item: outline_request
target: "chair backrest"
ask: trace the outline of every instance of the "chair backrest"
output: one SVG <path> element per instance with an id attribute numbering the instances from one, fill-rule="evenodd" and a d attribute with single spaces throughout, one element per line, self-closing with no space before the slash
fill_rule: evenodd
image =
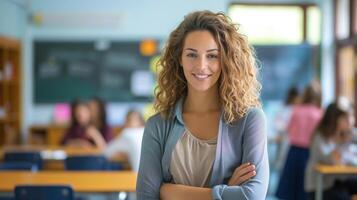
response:
<path id="1" fill-rule="evenodd" d="M 100 155 L 86 155 L 84 156 L 71 156 L 66 158 L 65 162 L 65 166 L 66 170 L 107 170 L 108 168 L 108 163 L 105 157 Z"/>
<path id="2" fill-rule="evenodd" d="M 15 200 L 15 198 L 13 197 L 6 197 L 0 196 L 0 200 Z"/>
<path id="3" fill-rule="evenodd" d="M 0 171 L 9 170 L 30 170 L 34 172 L 38 171 L 38 166 L 35 164 L 27 162 L 8 162 L 4 163 L 0 163 Z"/>
<path id="4" fill-rule="evenodd" d="M 73 190 L 71 186 L 65 185 L 20 185 L 15 187 L 15 200 L 74 200 L 74 194 Z"/>
<path id="5" fill-rule="evenodd" d="M 42 169 L 42 158 L 40 152 L 5 152 L 4 158 L 4 162 L 25 162 L 32 163 L 36 165 L 37 165 L 38 169 Z"/>

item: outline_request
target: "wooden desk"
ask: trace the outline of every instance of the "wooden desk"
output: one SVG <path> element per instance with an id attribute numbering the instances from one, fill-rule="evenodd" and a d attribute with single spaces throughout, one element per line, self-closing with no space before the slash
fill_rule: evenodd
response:
<path id="1" fill-rule="evenodd" d="M 318 200 L 322 200 L 323 194 L 323 177 L 329 175 L 348 175 L 352 174 L 357 175 L 357 166 L 347 166 L 339 165 L 341 166 L 331 165 L 317 165 L 315 168 L 315 169 L 318 173 L 317 178 L 317 182 L 315 195 L 315 199 Z"/>
<path id="2" fill-rule="evenodd" d="M 48 170 L 64 170 L 65 166 L 63 161 L 66 157 L 70 156 L 89 155 L 101 155 L 103 150 L 96 148 L 87 148 L 69 147 L 52 145 L 46 146 L 20 145 L 22 146 L 6 146 L 0 149 L 0 161 L 2 161 L 5 152 L 30 151 L 40 151 L 42 157 L 44 161 L 43 165 L 43 169 Z M 119 156 L 110 161 L 122 163 L 124 165 L 124 169 L 130 169 L 130 165 L 129 165 L 127 157 L 123 156 Z"/>
<path id="3" fill-rule="evenodd" d="M 68 127 L 69 126 L 52 124 L 50 125 L 34 125 L 30 127 L 29 134 L 29 138 L 28 143 L 34 145 L 60 145 L 60 143 L 65 134 Z M 115 137 L 119 135 L 122 129 L 122 126 L 115 126 L 111 128 Z"/>
<path id="4" fill-rule="evenodd" d="M 122 191 L 133 192 L 135 191 L 137 174 L 131 171 L 111 172 L 87 172 L 53 171 L 36 172 L 36 173 L 21 171 L 15 172 L 5 171 L 0 173 L 0 191 L 5 192 L 12 192 L 16 185 L 23 184 L 36 184 L 40 185 L 59 184 L 66 184 L 71 185 L 76 192 L 118 192 Z"/>
<path id="5" fill-rule="evenodd" d="M 68 156 L 89 155 L 100 155 L 102 152 L 102 150 L 97 148 L 84 148 L 72 147 L 60 146 L 50 145 L 46 146 L 44 145 L 40 146 L 28 145 L 16 145 L 12 146 L 5 146 L 1 149 L 0 150 L 0 159 L 1 161 L 5 152 L 14 152 L 35 151 L 40 151 L 45 160 L 64 160 L 62 159 L 64 158 L 60 159 L 62 153 L 64 156 Z M 58 158 L 55 157 L 60 157 Z"/>
<path id="6" fill-rule="evenodd" d="M 59 151 L 63 151 L 65 152 L 67 156 L 72 156 L 88 154 L 94 155 L 98 155 L 102 153 L 102 150 L 98 148 L 94 148 L 90 147 L 86 148 L 82 147 L 71 147 L 67 146 L 51 145 L 12 145 L 8 146 L 5 146 L 0 150 L 5 151 L 48 151 L 52 152 Z"/>
<path id="7" fill-rule="evenodd" d="M 35 125 L 30 127 L 28 141 L 29 144 L 34 144 L 39 145 L 37 144 L 54 145 L 59 145 L 61 141 L 64 136 L 66 129 L 67 131 L 68 126 L 60 125 Z"/>

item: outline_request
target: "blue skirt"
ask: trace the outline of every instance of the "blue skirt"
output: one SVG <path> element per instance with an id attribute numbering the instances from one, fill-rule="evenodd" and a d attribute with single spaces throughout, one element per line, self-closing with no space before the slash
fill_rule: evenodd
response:
<path id="1" fill-rule="evenodd" d="M 305 170 L 307 163 L 309 155 L 309 149 L 295 146 L 292 145 L 289 150 L 288 153 L 285 165 L 283 169 L 282 174 L 280 178 L 277 190 L 276 195 L 279 199 L 290 200 L 307 200 L 307 195 L 304 189 L 304 178 Z"/>

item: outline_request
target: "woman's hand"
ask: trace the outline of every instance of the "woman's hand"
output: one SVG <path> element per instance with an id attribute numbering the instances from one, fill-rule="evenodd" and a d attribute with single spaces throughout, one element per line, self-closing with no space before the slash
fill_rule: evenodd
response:
<path id="1" fill-rule="evenodd" d="M 106 147 L 106 143 L 104 139 L 98 129 L 97 129 L 93 126 L 91 126 L 87 128 L 86 133 L 87 137 L 89 138 L 95 143 L 96 147 L 102 149 Z"/>
<path id="2" fill-rule="evenodd" d="M 245 163 L 236 168 L 233 174 L 228 183 L 229 186 L 238 185 L 240 185 L 247 181 L 256 175 L 255 167 L 253 164 L 249 163 Z"/>
<path id="3" fill-rule="evenodd" d="M 211 194 L 212 192 L 211 188 L 198 187 L 182 185 L 183 184 L 178 184 L 164 183 L 160 188 L 160 199 L 163 200 L 183 200 L 181 199 L 188 200 L 212 200 Z"/>

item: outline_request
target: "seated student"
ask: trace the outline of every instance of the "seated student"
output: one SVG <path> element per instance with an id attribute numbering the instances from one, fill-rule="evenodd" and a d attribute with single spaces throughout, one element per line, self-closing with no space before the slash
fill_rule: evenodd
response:
<path id="1" fill-rule="evenodd" d="M 119 153 L 126 153 L 129 157 L 129 161 L 134 171 L 138 171 L 140 158 L 141 148 L 141 144 L 143 136 L 144 128 L 144 121 L 142 115 L 136 111 L 132 110 L 127 113 L 125 122 L 124 127 L 121 134 L 108 144 L 108 145 L 104 152 L 104 155 L 109 158 L 113 157 Z"/>
<path id="2" fill-rule="evenodd" d="M 98 129 L 91 125 L 91 114 L 88 105 L 83 102 L 78 101 L 74 101 L 71 105 L 71 124 L 64 137 L 62 140 L 61 144 L 70 146 L 81 147 L 93 147 L 104 148 L 106 144 L 105 140 L 100 133 Z"/>
<path id="3" fill-rule="evenodd" d="M 107 120 L 106 105 L 104 101 L 98 97 L 93 97 L 88 103 L 89 108 L 91 113 L 91 122 L 101 134 L 107 144 L 113 137 L 113 133 L 111 127 L 108 125 Z"/>
<path id="4" fill-rule="evenodd" d="M 305 189 L 309 195 L 309 199 L 314 199 L 317 173 L 313 168 L 318 164 L 343 164 L 342 154 L 344 150 L 343 146 L 350 140 L 349 133 L 351 127 L 349 123 L 349 117 L 348 112 L 342 110 L 336 103 L 332 103 L 327 108 L 323 117 L 314 134 L 312 143 L 310 147 L 310 155 L 305 173 Z M 352 198 L 349 196 L 357 193 L 357 180 L 356 178 L 340 180 L 337 177 L 329 176 L 324 179 L 324 188 L 323 195 L 324 199 L 343 200 Z"/>
<path id="5" fill-rule="evenodd" d="M 356 143 L 357 145 L 357 127 L 355 127 L 356 123 L 354 108 L 354 104 L 346 97 L 344 96 L 340 96 L 338 99 L 338 103 L 339 107 L 348 112 L 349 116 L 350 124 L 352 135 L 352 142 Z"/>

